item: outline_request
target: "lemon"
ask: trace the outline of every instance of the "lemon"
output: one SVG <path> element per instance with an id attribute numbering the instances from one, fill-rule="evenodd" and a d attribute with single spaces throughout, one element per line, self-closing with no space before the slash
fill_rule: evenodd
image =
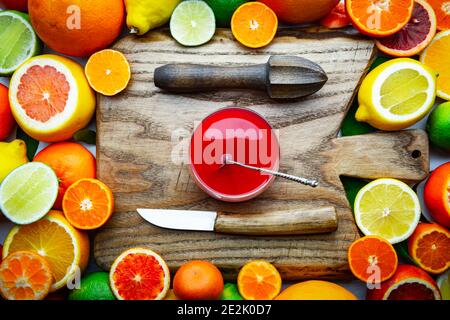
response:
<path id="1" fill-rule="evenodd" d="M 30 224 L 37 221 L 46 215 L 52 207 L 58 194 L 59 182 L 55 172 L 48 166 L 42 163 L 36 162 L 32 162 L 23 165 L 12 171 L 3 181 L 0 187 L 0 208 L 3 213 L 8 219 L 17 224 Z"/>
<path id="2" fill-rule="evenodd" d="M 393 179 L 378 179 L 368 184 L 360 190 L 356 197 L 354 208 L 356 222 L 361 231 L 365 235 L 374 235 L 379 236 L 394 244 L 402 241 L 408 238 L 414 231 L 419 221 L 421 209 L 418 197 L 410 187 L 403 182 Z"/>
<path id="3" fill-rule="evenodd" d="M 401 130 L 414 124 L 423 118 L 431 109 L 435 101 L 437 88 L 436 84 L 437 76 L 432 70 L 423 64 L 415 60 L 407 58 L 399 58 L 384 63 L 370 72 L 364 80 L 359 91 L 358 99 L 360 105 L 356 115 L 356 119 L 361 122 L 366 122 L 378 129 L 389 131 Z"/>
<path id="4" fill-rule="evenodd" d="M 27 148 L 25 142 L 21 140 L 17 139 L 9 143 L 5 142 L 0 142 L 0 184 L 6 176 L 12 171 L 16 168 L 28 162 L 27 153 Z"/>

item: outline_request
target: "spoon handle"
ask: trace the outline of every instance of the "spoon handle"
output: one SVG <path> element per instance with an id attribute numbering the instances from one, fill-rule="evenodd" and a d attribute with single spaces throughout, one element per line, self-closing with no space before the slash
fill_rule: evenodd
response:
<path id="1" fill-rule="evenodd" d="M 226 159 L 226 164 L 232 164 L 240 166 L 249 169 L 269 174 L 274 176 L 283 178 L 292 181 L 303 184 L 304 185 L 309 186 L 314 188 L 318 186 L 318 181 L 300 177 L 299 177 L 283 173 L 261 168 L 256 167 L 244 164 L 230 159 Z"/>

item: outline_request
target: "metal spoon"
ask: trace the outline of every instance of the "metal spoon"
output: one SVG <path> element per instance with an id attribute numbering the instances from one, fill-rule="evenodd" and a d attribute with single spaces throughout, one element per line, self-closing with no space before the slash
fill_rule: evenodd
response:
<path id="1" fill-rule="evenodd" d="M 308 186 L 315 188 L 318 186 L 318 181 L 300 177 L 299 177 L 287 174 L 266 169 L 244 164 L 233 160 L 231 155 L 226 153 L 223 157 L 223 165 L 236 165 L 249 169 L 257 171 L 279 177 L 302 184 Z"/>

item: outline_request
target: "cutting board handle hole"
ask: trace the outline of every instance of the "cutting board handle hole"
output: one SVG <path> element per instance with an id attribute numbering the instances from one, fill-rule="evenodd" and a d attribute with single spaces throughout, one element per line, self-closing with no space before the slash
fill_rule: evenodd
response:
<path id="1" fill-rule="evenodd" d="M 411 154 L 412 158 L 416 159 L 421 157 L 422 155 L 421 151 L 419 150 L 413 150 Z"/>

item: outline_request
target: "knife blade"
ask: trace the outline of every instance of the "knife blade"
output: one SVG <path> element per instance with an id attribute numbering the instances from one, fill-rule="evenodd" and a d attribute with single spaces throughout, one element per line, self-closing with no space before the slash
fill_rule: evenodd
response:
<path id="1" fill-rule="evenodd" d="M 177 210 L 155 209 L 147 209 L 141 208 L 136 210 L 140 216 L 149 223 L 162 228 L 178 230 L 205 231 L 238 235 L 265 236 L 298 235 L 309 234 L 326 233 L 336 231 L 338 222 L 335 207 L 321 207 L 323 208 L 303 209 L 297 209 L 291 210 L 260 213 L 232 213 L 208 211 Z"/>

